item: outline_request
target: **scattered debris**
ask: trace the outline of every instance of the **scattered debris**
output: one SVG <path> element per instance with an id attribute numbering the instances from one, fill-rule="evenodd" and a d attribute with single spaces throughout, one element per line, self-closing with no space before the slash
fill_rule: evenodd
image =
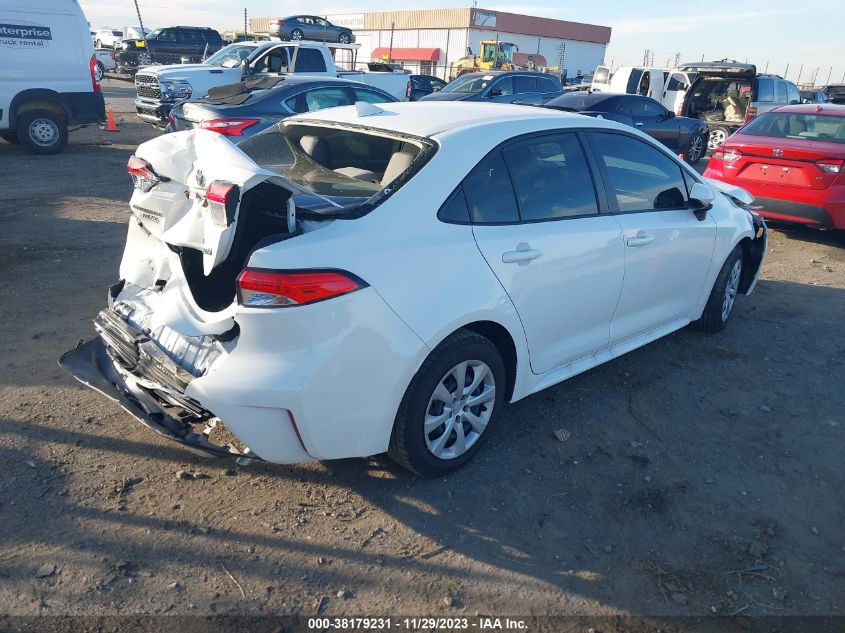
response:
<path id="1" fill-rule="evenodd" d="M 176 472 L 176 479 L 179 480 L 189 480 L 193 479 L 193 478 L 192 474 L 188 472 L 183 470 L 180 470 Z"/>
<path id="2" fill-rule="evenodd" d="M 814 526 L 811 527 L 811 532 L 816 535 L 820 534 L 820 532 L 818 528 Z"/>
<path id="3" fill-rule="evenodd" d="M 605 550 L 603 551 L 608 554 L 612 553 L 613 549 L 614 548 L 610 545 L 606 545 L 603 549 Z"/>
<path id="4" fill-rule="evenodd" d="M 182 589 L 182 585 L 177 581 L 173 581 L 175 582 L 171 582 L 168 586 L 168 589 L 175 590 L 177 591 Z"/>
<path id="5" fill-rule="evenodd" d="M 51 563 L 45 563 L 39 567 L 35 574 L 35 578 L 44 578 L 52 576 L 56 570 L 56 566 Z"/>
<path id="6" fill-rule="evenodd" d="M 231 573 L 227 570 L 225 566 L 221 565 L 221 567 L 226 574 L 229 578 L 239 590 L 243 598 L 246 598 L 245 593 L 241 585 Z"/>
<path id="7" fill-rule="evenodd" d="M 759 541 L 754 540 L 750 543 L 747 549 L 748 553 L 758 559 L 763 557 L 768 551 L 768 547 L 764 544 Z"/>
<path id="8" fill-rule="evenodd" d="M 321 596 L 316 605 L 316 615 L 322 615 L 325 611 L 328 606 L 329 602 L 329 598 L 326 596 Z"/>
<path id="9" fill-rule="evenodd" d="M 453 596 L 448 595 L 443 598 L 443 602 L 445 606 L 453 608 L 457 608 L 460 604 L 457 598 Z"/>
<path id="10" fill-rule="evenodd" d="M 556 439 L 561 442 L 565 442 L 569 440 L 571 436 L 571 432 L 567 430 L 563 429 L 558 429 L 553 431 L 553 434 Z"/>
<path id="11" fill-rule="evenodd" d="M 777 587 L 772 587 L 772 591 L 774 599 L 780 601 L 784 601 L 786 598 L 786 592 L 784 589 Z"/>
<path id="12" fill-rule="evenodd" d="M 759 407 L 760 412 L 769 413 L 773 410 L 772 409 L 769 405 L 763 404 Z"/>
<path id="13" fill-rule="evenodd" d="M 350 599 L 355 596 L 352 592 L 345 589 L 342 589 L 337 592 L 336 597 L 340 599 Z"/>
<path id="14" fill-rule="evenodd" d="M 674 592 L 670 594 L 671 600 L 677 604 L 682 605 L 687 605 L 688 600 L 685 594 L 678 592 Z"/>

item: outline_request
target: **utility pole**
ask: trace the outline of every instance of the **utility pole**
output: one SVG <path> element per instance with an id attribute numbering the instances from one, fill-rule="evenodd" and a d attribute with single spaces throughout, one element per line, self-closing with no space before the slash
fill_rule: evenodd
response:
<path id="1" fill-rule="evenodd" d="M 803 64 L 802 64 L 799 69 L 798 77 L 796 82 L 796 86 L 800 85 L 800 80 L 803 69 Z"/>
<path id="2" fill-rule="evenodd" d="M 249 33 L 248 24 L 247 12 L 247 8 L 245 6 L 244 11 L 244 31 L 245 35 Z"/>
<path id="3" fill-rule="evenodd" d="M 564 65 L 565 61 L 565 54 L 566 44 L 564 40 L 558 47 L 558 68 L 560 73 L 565 73 L 565 69 Z"/>
<path id="4" fill-rule="evenodd" d="M 681 55 L 680 51 L 675 54 L 674 63 L 674 68 L 678 68 L 680 64 Z"/>
<path id="5" fill-rule="evenodd" d="M 450 39 L 451 29 L 447 29 L 447 36 L 445 53 L 444 64 L 444 74 L 443 79 L 448 82 L 449 81 L 448 76 L 449 71 L 448 60 Z"/>
<path id="6" fill-rule="evenodd" d="M 788 77 L 788 73 L 790 64 L 788 63 L 787 62 L 786 68 L 784 72 L 784 79 L 787 79 Z"/>
<path id="7" fill-rule="evenodd" d="M 826 85 L 830 83 L 830 77 L 832 73 L 832 65 L 829 70 L 829 71 L 826 82 L 825 83 Z"/>
<path id="8" fill-rule="evenodd" d="M 392 51 L 393 47 L 394 31 L 395 23 L 391 22 L 390 40 L 389 51 L 389 57 L 388 61 L 392 63 Z"/>
<path id="9" fill-rule="evenodd" d="M 764 74 L 766 74 L 768 70 L 769 62 L 770 61 L 767 61 L 764 70 Z"/>

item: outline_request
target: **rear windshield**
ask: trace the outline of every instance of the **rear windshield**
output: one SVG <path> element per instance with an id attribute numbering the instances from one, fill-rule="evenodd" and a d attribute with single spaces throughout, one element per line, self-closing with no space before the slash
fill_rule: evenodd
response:
<path id="1" fill-rule="evenodd" d="M 368 212 L 409 180 L 434 153 L 434 144 L 428 139 L 387 134 L 373 130 L 347 127 L 326 127 L 299 123 L 292 124 L 281 123 L 240 143 L 238 147 L 259 165 L 292 181 L 308 191 L 294 194 L 294 202 L 298 210 L 322 215 L 357 217 Z"/>
<path id="2" fill-rule="evenodd" d="M 742 134 L 768 137 L 802 139 L 814 141 L 845 143 L 845 117 L 826 115 L 777 112 L 771 112 L 760 115 L 747 124 L 742 130 Z"/>
<path id="3" fill-rule="evenodd" d="M 559 108 L 575 111 L 588 110 L 612 98 L 600 93 L 590 93 L 585 91 L 566 94 L 556 98 L 546 103 L 547 107 Z"/>

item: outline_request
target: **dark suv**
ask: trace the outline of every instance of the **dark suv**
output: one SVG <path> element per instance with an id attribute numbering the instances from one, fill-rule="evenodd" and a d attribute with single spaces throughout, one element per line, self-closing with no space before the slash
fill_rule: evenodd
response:
<path id="1" fill-rule="evenodd" d="M 709 130 L 708 150 L 713 151 L 735 131 L 758 114 L 778 106 L 801 103 L 801 97 L 795 84 L 776 75 L 758 73 L 755 65 L 738 63 L 729 59 L 715 62 L 699 62 L 680 65 L 678 71 L 699 73 L 686 93 L 681 110 L 683 116 L 700 119 L 707 122 Z"/>
<path id="2" fill-rule="evenodd" d="M 119 70 L 132 71 L 138 67 L 154 63 L 167 64 L 179 64 L 185 59 L 190 62 L 199 62 L 206 56 L 222 48 L 225 44 L 220 34 L 214 29 L 202 27 L 175 26 L 157 29 L 151 32 L 146 39 L 129 39 L 115 44 L 116 63 Z"/>

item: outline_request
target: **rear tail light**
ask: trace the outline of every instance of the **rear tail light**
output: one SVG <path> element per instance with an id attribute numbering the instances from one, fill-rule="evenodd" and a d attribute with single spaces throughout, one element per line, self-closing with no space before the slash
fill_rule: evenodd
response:
<path id="1" fill-rule="evenodd" d="M 162 180 L 153 170 L 150 164 L 146 161 L 134 155 L 130 157 L 127 166 L 127 170 L 133 179 L 134 187 L 143 192 L 148 192 Z"/>
<path id="2" fill-rule="evenodd" d="M 245 129 L 260 122 L 260 119 L 250 119 L 216 119 L 203 121 L 201 125 L 202 129 L 213 131 L 223 135 L 236 136 L 242 135 Z"/>
<path id="3" fill-rule="evenodd" d="M 238 276 L 238 297 L 241 305 L 251 307 L 287 307 L 310 304 L 347 294 L 366 287 L 367 283 L 347 272 L 339 270 L 281 271 L 254 269 L 246 269 Z"/>
<path id="4" fill-rule="evenodd" d="M 828 160 L 823 160 L 815 162 L 817 166 L 823 173 L 834 174 L 838 174 L 842 172 L 845 161 L 830 159 Z"/>
<path id="5" fill-rule="evenodd" d="M 97 61 L 96 54 L 92 54 L 89 63 L 89 70 L 92 83 L 92 88 L 94 92 L 101 92 L 101 88 L 100 83 L 97 79 L 96 75 Z"/>
<path id="6" fill-rule="evenodd" d="M 410 99 L 412 90 L 412 85 L 410 80 L 409 80 L 406 85 L 405 96 L 406 99 Z"/>
<path id="7" fill-rule="evenodd" d="M 721 160 L 726 163 L 732 163 L 740 159 L 742 155 L 738 150 L 731 148 L 720 148 L 713 153 L 713 158 L 716 159 Z"/>
<path id="8" fill-rule="evenodd" d="M 209 208 L 212 219 L 216 224 L 222 227 L 227 227 L 233 222 L 235 214 L 240 198 L 240 191 L 238 186 L 224 181 L 213 181 L 206 191 L 206 199 L 209 204 Z"/>
<path id="9" fill-rule="evenodd" d="M 749 122 L 757 116 L 757 108 L 754 106 L 748 106 L 745 117 L 745 123 Z"/>

